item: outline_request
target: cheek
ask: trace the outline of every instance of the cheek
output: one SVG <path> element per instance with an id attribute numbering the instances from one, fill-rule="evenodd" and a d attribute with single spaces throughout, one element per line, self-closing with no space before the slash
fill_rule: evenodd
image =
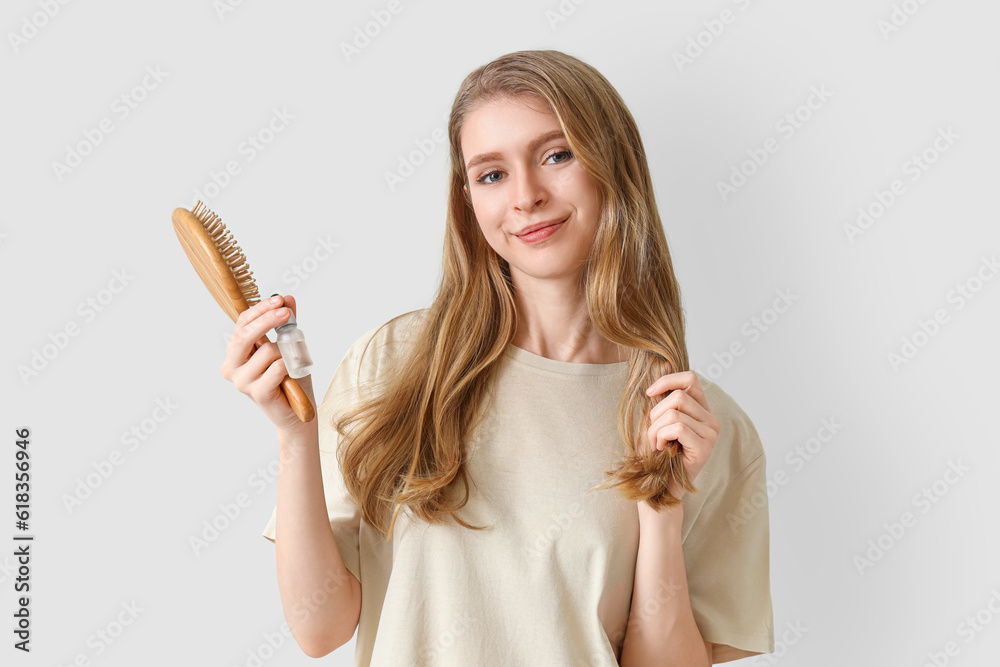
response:
<path id="1" fill-rule="evenodd" d="M 479 225 L 485 236 L 489 237 L 498 233 L 498 229 L 502 222 L 502 207 L 497 204 L 496 197 L 477 195 L 473 200 L 473 211 Z"/>
<path id="2" fill-rule="evenodd" d="M 481 235 L 485 240 L 495 251 L 498 250 L 497 246 L 502 236 L 502 232 L 499 228 L 499 224 L 491 215 L 490 211 L 484 205 L 482 201 L 473 201 L 473 211 Z"/>
<path id="3" fill-rule="evenodd" d="M 600 215 L 601 206 L 599 192 L 588 182 L 577 182 L 577 201 L 581 202 L 580 206 L 588 215 L 596 220 Z"/>
<path id="4" fill-rule="evenodd" d="M 576 203 L 577 207 L 592 210 L 597 209 L 598 197 L 596 189 L 591 180 L 581 166 L 576 165 L 574 169 L 565 171 L 553 184 L 553 191 L 559 197 Z"/>

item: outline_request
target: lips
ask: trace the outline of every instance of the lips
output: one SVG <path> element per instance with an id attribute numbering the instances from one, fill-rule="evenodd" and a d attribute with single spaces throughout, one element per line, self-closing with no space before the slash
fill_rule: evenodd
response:
<path id="1" fill-rule="evenodd" d="M 514 235 L 518 236 L 522 236 L 546 227 L 554 225 L 565 221 L 568 218 L 562 218 L 558 219 L 555 219 L 526 227 Z"/>

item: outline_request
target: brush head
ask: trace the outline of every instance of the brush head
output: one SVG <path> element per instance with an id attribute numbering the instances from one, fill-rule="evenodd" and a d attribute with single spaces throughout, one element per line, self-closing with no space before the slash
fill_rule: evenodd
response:
<path id="1" fill-rule="evenodd" d="M 172 221 L 175 232 L 190 262 L 215 300 L 235 323 L 241 312 L 261 301 L 259 292 L 246 258 L 219 216 L 198 201 L 192 211 L 179 207 L 172 212 Z"/>

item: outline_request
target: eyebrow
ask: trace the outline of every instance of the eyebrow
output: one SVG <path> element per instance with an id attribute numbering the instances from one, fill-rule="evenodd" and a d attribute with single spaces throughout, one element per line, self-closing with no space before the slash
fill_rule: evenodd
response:
<path id="1" fill-rule="evenodd" d="M 534 152 L 537 148 L 546 143 L 555 139 L 561 138 L 565 139 L 565 135 L 561 129 L 552 130 L 543 134 L 531 141 L 528 145 L 529 152 Z M 480 154 L 473 157 L 466 166 L 467 171 L 484 162 L 502 159 L 503 155 L 499 152 L 489 152 Z"/>

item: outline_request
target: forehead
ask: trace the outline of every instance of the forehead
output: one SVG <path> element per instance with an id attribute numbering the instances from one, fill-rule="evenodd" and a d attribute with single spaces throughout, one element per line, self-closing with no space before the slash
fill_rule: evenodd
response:
<path id="1" fill-rule="evenodd" d="M 487 100 L 479 103 L 467 115 L 460 133 L 463 154 L 468 158 L 474 154 L 485 151 L 502 150 L 504 143 L 525 143 L 547 129 L 560 129 L 559 120 L 545 99 L 539 96 L 523 94 L 518 96 Z"/>

